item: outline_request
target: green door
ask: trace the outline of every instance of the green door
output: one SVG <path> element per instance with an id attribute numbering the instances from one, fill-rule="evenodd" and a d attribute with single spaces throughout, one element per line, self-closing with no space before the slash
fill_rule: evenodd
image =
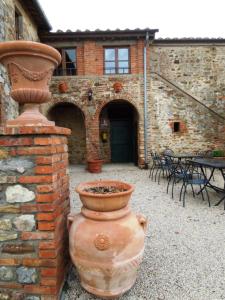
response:
<path id="1" fill-rule="evenodd" d="M 111 120 L 110 125 L 111 135 L 110 133 L 111 139 L 111 161 L 115 163 L 132 162 L 133 160 L 133 138 L 131 122 L 128 120 Z"/>

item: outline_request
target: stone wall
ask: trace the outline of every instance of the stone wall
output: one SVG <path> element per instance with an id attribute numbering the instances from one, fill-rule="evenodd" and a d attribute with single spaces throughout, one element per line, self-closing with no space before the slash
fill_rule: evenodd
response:
<path id="1" fill-rule="evenodd" d="M 25 11 L 18 0 L 4 0 L 0 2 L 0 14 L 1 20 L 0 18 L 1 24 L 0 28 L 1 34 L 0 32 L 0 36 L 4 37 L 0 40 L 3 41 L 14 40 L 16 39 L 15 30 L 15 8 L 22 15 L 23 31 L 21 37 L 21 39 L 25 40 L 38 41 L 39 39 L 37 32 L 37 27 L 36 25 L 30 17 L 29 12 Z"/>
<path id="2" fill-rule="evenodd" d="M 162 77 L 153 74 L 149 75 L 149 91 L 150 95 L 149 104 L 149 127 L 148 131 L 149 149 L 161 151 L 166 148 L 170 148 L 176 151 L 197 151 L 211 149 L 225 149 L 224 135 L 225 121 L 212 113 L 200 104 L 168 84 L 167 80 L 191 95 L 225 118 L 225 99 L 224 95 L 225 89 L 225 54 L 223 45 L 188 45 L 156 45 L 151 48 L 150 72 L 160 74 Z M 180 122 L 182 129 L 180 132 L 173 132 L 173 122 Z"/>
<path id="3" fill-rule="evenodd" d="M 0 41 L 6 41 L 15 40 L 16 36 L 15 35 L 15 7 L 20 12 L 23 17 L 23 34 L 20 38 L 26 40 L 38 41 L 39 39 L 37 33 L 37 26 L 33 22 L 26 11 L 22 7 L 19 1 L 8 0 L 0 1 Z M 18 105 L 9 95 L 10 84 L 7 76 L 5 68 L 0 64 L 0 124 L 4 124 L 6 120 L 15 118 L 18 114 Z"/>
<path id="4" fill-rule="evenodd" d="M 34 128 L 30 126 L 21 128 L 6 128 L 1 130 L 0 135 L 0 248 L 0 299 L 13 300 L 21 299 L 26 300 L 58 300 L 67 270 L 69 260 L 68 247 L 68 236 L 66 222 L 70 204 L 69 197 L 69 178 L 67 168 L 68 164 L 67 141 L 68 129 L 53 127 L 44 127 Z"/>

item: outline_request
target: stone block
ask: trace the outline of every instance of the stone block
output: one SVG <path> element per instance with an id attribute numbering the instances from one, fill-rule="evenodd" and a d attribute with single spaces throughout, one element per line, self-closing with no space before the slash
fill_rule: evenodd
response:
<path id="1" fill-rule="evenodd" d="M 11 183 L 16 183 L 16 176 L 0 176 L 0 184 Z"/>
<path id="2" fill-rule="evenodd" d="M 0 213 L 20 213 L 20 208 L 18 206 L 10 205 L 2 205 L 4 206 L 0 206 Z"/>
<path id="3" fill-rule="evenodd" d="M 2 253 L 16 254 L 20 254 L 31 253 L 35 252 L 35 248 L 34 245 L 23 243 L 17 243 L 15 244 L 4 244 L 2 247 Z"/>
<path id="4" fill-rule="evenodd" d="M 0 159 L 3 160 L 1 159 L 6 159 L 7 158 L 9 154 L 8 155 L 8 150 L 6 149 L 0 149 Z"/>
<path id="5" fill-rule="evenodd" d="M 19 267 L 16 271 L 18 278 L 18 282 L 21 283 L 36 283 L 38 278 L 37 270 L 35 268 Z"/>
<path id="6" fill-rule="evenodd" d="M 0 242 L 9 240 L 13 240 L 17 239 L 18 235 L 16 232 L 12 232 L 4 231 L 0 230 Z"/>
<path id="7" fill-rule="evenodd" d="M 35 227 L 35 222 L 34 215 L 22 215 L 20 216 L 15 218 L 13 222 L 17 230 L 22 231 L 32 231 Z"/>
<path id="8" fill-rule="evenodd" d="M 11 230 L 12 228 L 12 224 L 10 219 L 0 219 L 0 230 Z"/>
<path id="9" fill-rule="evenodd" d="M 0 300 L 10 300 L 11 298 L 11 292 L 5 292 L 7 291 L 3 292 L 5 291 L 0 291 Z"/>
<path id="10" fill-rule="evenodd" d="M 8 159 L 0 160 L 0 170 L 4 172 L 13 171 L 20 173 L 24 173 L 27 170 L 33 168 L 34 164 L 33 162 L 27 159 L 19 158 L 10 158 L 12 159 Z"/>
<path id="11" fill-rule="evenodd" d="M 14 280 L 14 272 L 12 268 L 11 267 L 7 267 L 4 266 L 0 267 L 0 280 L 3 281 L 10 281 Z"/>
<path id="12" fill-rule="evenodd" d="M 34 192 L 26 188 L 21 185 L 16 185 L 12 186 L 9 186 L 6 190 L 6 201 L 10 203 L 20 203 L 33 201 L 35 199 L 35 195 Z"/>

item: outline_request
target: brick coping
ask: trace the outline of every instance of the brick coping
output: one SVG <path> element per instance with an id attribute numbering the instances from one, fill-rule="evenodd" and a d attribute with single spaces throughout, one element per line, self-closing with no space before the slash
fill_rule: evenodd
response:
<path id="1" fill-rule="evenodd" d="M 32 126 L 14 127 L 10 127 L 4 126 L 6 127 L 0 127 L 0 136 L 3 135 L 16 135 L 20 134 L 20 135 L 39 134 L 54 134 L 65 135 L 69 135 L 71 134 L 71 130 L 67 128 L 54 126 L 39 126 L 41 127 L 36 126 Z"/>

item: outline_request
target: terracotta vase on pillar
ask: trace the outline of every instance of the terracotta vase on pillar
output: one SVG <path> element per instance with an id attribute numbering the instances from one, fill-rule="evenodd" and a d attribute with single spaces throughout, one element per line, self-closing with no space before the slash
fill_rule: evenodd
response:
<path id="1" fill-rule="evenodd" d="M 49 91 L 49 85 L 54 68 L 60 63 L 61 57 L 58 51 L 51 47 L 40 43 L 28 41 L 11 41 L 9 42 L 4 42 L 0 43 L 0 62 L 7 68 L 12 89 L 11 92 L 11 97 L 20 104 L 24 104 L 24 112 L 19 117 L 14 120 L 10 120 L 6 122 L 6 126 L 53 126 L 54 122 L 48 121 L 39 111 L 39 104 L 48 102 L 51 98 L 51 94 Z"/>
<path id="2" fill-rule="evenodd" d="M 102 299 L 109 299 L 119 297 L 133 286 L 136 280 L 138 268 L 141 262 L 144 250 L 144 242 L 147 223 L 146 218 L 142 215 L 137 215 L 132 212 L 128 204 L 129 200 L 134 189 L 132 185 L 120 181 L 102 180 L 100 181 L 88 182 L 79 184 L 76 190 L 78 192 L 83 205 L 80 214 L 70 214 L 68 217 L 69 241 L 69 249 L 71 258 L 78 271 L 82 286 L 91 293 L 96 295 Z"/>

